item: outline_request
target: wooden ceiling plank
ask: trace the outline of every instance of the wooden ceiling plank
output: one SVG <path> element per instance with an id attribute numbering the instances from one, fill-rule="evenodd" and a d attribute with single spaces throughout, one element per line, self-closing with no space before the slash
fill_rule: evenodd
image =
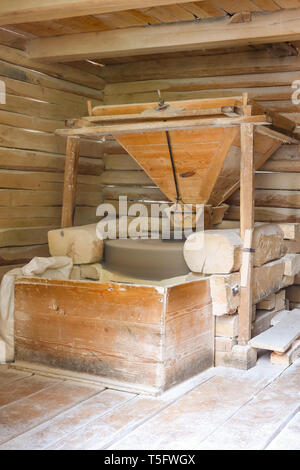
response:
<path id="1" fill-rule="evenodd" d="M 95 0 L 43 0 L 43 3 L 39 0 L 11 0 L 1 0 L 0 9 L 0 25 L 14 24 L 39 21 L 45 21 L 89 15 L 99 15 L 103 14 L 134 9 L 177 4 L 186 3 L 186 0 L 108 0 L 95 2 Z"/>
<path id="2" fill-rule="evenodd" d="M 107 31 L 67 35 L 52 38 L 32 39 L 28 44 L 28 56 L 33 59 L 42 59 L 48 61 L 66 61 L 78 60 L 82 58 L 97 58 L 131 56 L 175 51 L 198 49 L 202 47 L 209 49 L 221 46 L 226 47 L 235 45 L 273 43 L 283 41 L 300 40 L 300 8 L 291 10 L 281 10 L 268 13 L 253 12 L 251 21 L 246 23 L 230 24 L 227 18 L 221 18 L 196 22 L 179 23 L 149 27 L 141 27 L 124 29 L 116 31 Z"/>

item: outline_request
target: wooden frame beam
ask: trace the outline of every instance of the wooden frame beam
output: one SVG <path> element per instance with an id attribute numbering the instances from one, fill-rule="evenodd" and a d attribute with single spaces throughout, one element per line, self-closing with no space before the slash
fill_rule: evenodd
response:
<path id="1" fill-rule="evenodd" d="M 251 338 L 252 314 L 252 301 L 253 297 L 252 290 L 253 257 L 252 246 L 252 238 L 254 227 L 254 132 L 254 128 L 253 124 L 241 124 L 241 153 L 240 176 L 240 228 L 241 236 L 244 240 L 242 264 L 241 271 L 240 294 L 239 319 L 239 336 L 238 340 L 240 345 L 246 345 Z"/>
<path id="2" fill-rule="evenodd" d="M 45 21 L 89 15 L 99 15 L 107 13 L 158 6 L 178 4 L 186 3 L 186 0 L 97 0 L 29 0 L 1 0 L 0 9 L 0 25 L 16 24 L 30 22 Z"/>
<path id="3" fill-rule="evenodd" d="M 300 9 L 282 10 L 269 13 L 253 13 L 251 22 L 239 24 L 229 23 L 227 18 L 219 18 L 211 20 L 202 20 L 198 22 L 191 22 L 121 29 L 116 30 L 66 35 L 49 38 L 40 38 L 29 41 L 27 52 L 30 58 L 51 61 L 71 61 L 90 58 L 124 57 L 184 50 L 196 50 L 202 48 L 215 48 L 250 44 L 273 43 L 300 39 Z"/>
<path id="4" fill-rule="evenodd" d="M 62 228 L 69 227 L 73 226 L 75 210 L 76 190 L 77 177 L 79 160 L 80 152 L 80 138 L 75 136 L 67 138 L 65 168 L 64 179 L 63 200 L 62 209 L 61 226 Z"/>

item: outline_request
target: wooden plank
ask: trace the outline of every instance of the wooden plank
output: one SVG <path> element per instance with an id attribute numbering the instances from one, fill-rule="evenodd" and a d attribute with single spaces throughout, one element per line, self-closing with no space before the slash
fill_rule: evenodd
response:
<path id="1" fill-rule="evenodd" d="M 104 4 L 97 4 L 92 0 L 58 0 L 49 2 L 45 5 L 41 5 L 38 0 L 29 0 L 25 6 L 20 0 L 14 0 L 10 3 L 6 2 L 1 6 L 0 13 L 0 25 L 16 24 L 20 23 L 44 21 L 88 15 L 99 15 L 107 13 L 116 12 L 127 10 L 159 6 L 162 5 L 169 5 L 185 3 L 186 0 L 133 0 L 130 1 L 126 0 L 108 1 Z"/>
<path id="2" fill-rule="evenodd" d="M 72 227 L 74 220 L 74 216 L 76 197 L 76 192 L 77 178 L 79 159 L 80 139 L 75 137 L 70 137 L 67 139 L 66 160 L 65 165 L 63 197 L 62 212 L 61 227 Z"/>
<path id="3" fill-rule="evenodd" d="M 107 65 L 101 69 L 101 74 L 107 83 L 121 83 L 141 81 L 153 81 L 166 79 L 170 81 L 170 77 L 176 77 L 176 79 L 186 79 L 206 77 L 212 78 L 212 83 L 215 84 L 214 77 L 224 77 L 225 83 L 227 79 L 230 86 L 231 80 L 238 80 L 240 75 L 242 81 L 244 76 L 246 80 L 250 80 L 252 76 L 255 78 L 258 70 L 264 74 L 269 73 L 271 77 L 275 74 L 286 72 L 298 72 L 300 60 L 299 56 L 285 57 L 284 59 L 271 56 L 268 50 L 263 49 L 259 50 L 243 52 L 237 51 L 224 54 L 202 55 L 199 52 L 191 56 L 186 53 L 182 56 L 164 57 L 158 56 L 153 60 L 135 59 L 133 63 Z M 250 82 L 248 86 L 257 86 L 258 82 Z M 207 84 L 211 80 L 206 80 Z M 163 80 L 159 85 L 163 85 Z M 166 90 L 163 89 L 163 95 Z"/>
<path id="4" fill-rule="evenodd" d="M 98 393 L 94 396 L 73 407 L 69 410 L 54 417 L 50 420 L 10 440 L 5 444 L 0 447 L 1 450 L 10 450 L 14 449 L 25 450 L 30 449 L 41 450 L 51 445 L 52 446 L 58 441 L 66 439 L 70 435 L 77 432 L 82 426 L 87 426 L 95 420 L 99 420 L 104 415 L 118 410 L 121 406 L 135 397 L 133 394 L 112 390 L 105 390 L 101 392 L 101 388 L 98 386 Z"/>
<path id="5" fill-rule="evenodd" d="M 29 57 L 33 59 L 41 58 L 49 60 L 64 61 L 76 60 L 87 57 L 98 58 L 128 56 L 178 50 L 199 49 L 203 46 L 207 48 L 215 48 L 221 45 L 222 47 L 235 45 L 269 43 L 281 41 L 290 41 L 300 39 L 296 31 L 299 14 L 299 10 L 283 10 L 267 13 L 253 12 L 251 22 L 240 24 L 228 24 L 228 20 L 222 18 L 208 21 L 202 20 L 200 30 L 197 24 L 191 23 L 164 25 L 157 29 L 132 28 L 128 30 L 119 30 L 117 37 L 114 31 L 106 31 L 65 36 L 50 38 L 35 39 L 30 42 L 28 49 Z"/>
<path id="6" fill-rule="evenodd" d="M 296 208 L 300 208 L 300 191 L 293 190 L 289 191 L 290 190 L 260 189 L 255 189 L 254 195 L 255 205 L 262 207 L 277 207 Z M 235 206 L 240 205 L 240 194 L 237 190 L 226 202 Z"/>
<path id="7" fill-rule="evenodd" d="M 156 92 L 158 88 L 165 97 L 165 93 L 189 91 L 212 90 L 221 90 L 242 88 L 243 93 L 245 88 L 281 87 L 290 85 L 293 81 L 298 79 L 299 76 L 297 71 L 280 72 L 270 73 L 255 73 L 252 71 L 247 74 L 230 74 L 230 69 L 228 75 L 224 73 L 224 76 L 215 76 L 215 72 L 212 68 L 209 80 L 204 77 L 196 78 L 191 75 L 189 78 L 180 78 L 182 70 L 178 70 L 173 79 L 172 77 L 172 71 L 169 77 L 158 79 L 137 79 L 137 81 L 121 81 L 117 83 L 107 84 L 105 90 L 105 98 L 122 95 L 137 95 L 152 92 Z M 224 61 L 226 57 L 215 54 L 215 61 Z M 233 59 L 241 54 L 236 53 L 234 54 L 225 54 Z M 191 57 L 190 62 L 200 59 L 197 57 Z M 207 56 L 202 56 L 203 61 L 207 61 Z M 139 68 L 139 61 L 136 64 L 138 74 Z M 257 51 L 258 58 L 260 58 L 259 51 Z M 108 70 L 113 67 L 108 65 Z M 178 58 L 180 65 L 181 58 Z M 166 58 L 167 62 L 171 60 Z M 248 54 L 249 59 L 252 57 Z M 129 68 L 131 64 L 127 64 Z M 216 68 L 219 65 L 215 64 Z M 116 66 L 120 68 L 120 65 Z"/>
<path id="8" fill-rule="evenodd" d="M 246 345 L 251 337 L 252 311 L 253 294 L 252 287 L 253 255 L 250 251 L 252 247 L 252 240 L 254 225 L 254 129 L 252 124 L 243 124 L 241 127 L 241 151 L 240 184 L 241 201 L 240 212 L 240 228 L 241 236 L 244 242 L 243 247 L 244 252 L 242 257 L 241 276 L 240 298 L 239 311 L 239 345 Z"/>
<path id="9" fill-rule="evenodd" d="M 256 206 L 255 209 L 255 221 L 264 222 L 275 222 L 273 223 L 282 222 L 300 222 L 300 209 L 296 208 L 289 208 L 267 207 L 260 207 Z M 231 205 L 226 213 L 226 219 L 231 220 L 240 220 L 240 208 L 237 206 L 233 206 Z"/>
<path id="10" fill-rule="evenodd" d="M 23 67 L 14 63 L 9 62 L 11 61 L 0 60 L 0 74 L 4 79 L 6 78 L 15 80 L 19 82 L 24 82 L 55 90 L 63 91 L 73 95 L 74 94 L 80 97 L 90 98 L 101 101 L 103 97 L 103 93 L 99 90 L 65 80 L 62 78 L 54 78 L 53 76 L 44 74 L 29 68 Z M 2 51 L 1 57 L 5 57 L 5 51 Z M 11 51 L 8 48 L 6 52 Z"/>
<path id="11" fill-rule="evenodd" d="M 79 70 L 67 65 L 59 64 L 48 64 L 42 61 L 40 62 L 29 59 L 26 52 L 15 49 L 2 45 L 0 45 L 0 55 L 1 59 L 12 64 L 13 64 L 44 73 L 56 78 L 61 78 L 64 80 L 99 90 L 99 96 L 101 100 L 101 91 L 104 87 L 105 83 L 103 79 L 82 70 Z"/>
<path id="12" fill-rule="evenodd" d="M 38 244 L 47 244 L 47 234 L 50 229 L 55 227 L 47 227 L 42 227 L 20 228 L 15 228 L 0 229 L 0 247 L 25 246 L 30 246 Z"/>
<path id="13" fill-rule="evenodd" d="M 249 343 L 252 347 L 261 349 L 265 349 L 284 353 L 291 345 L 300 335 L 300 310 L 294 309 L 289 315 L 288 317 L 283 319 L 277 324 L 268 330 L 255 337 L 251 339 Z"/>
<path id="14" fill-rule="evenodd" d="M 165 330 L 166 337 L 165 344 L 165 387 L 168 388 L 197 374 L 201 371 L 213 366 L 214 360 L 214 320 L 212 315 L 210 291 L 208 278 L 204 280 L 175 286 L 168 288 L 165 318 L 166 323 Z"/>
<path id="15" fill-rule="evenodd" d="M 28 377 L 32 375 L 32 373 L 28 372 L 13 370 L 15 369 L 10 369 L 8 365 L 1 364 L 0 367 L 0 379 L 2 384 L 6 384 L 7 385 L 11 383 L 16 381 L 21 380 L 26 377 Z"/>
<path id="16" fill-rule="evenodd" d="M 58 191 L 62 190 L 63 177 L 62 173 L 39 172 L 31 171 L 3 170 L 0 170 L 0 188 L 23 189 L 34 189 L 52 191 L 58 190 Z M 78 175 L 78 188 L 82 191 L 89 191 L 98 192 L 101 184 L 101 176 L 87 175 Z"/>
<path id="17" fill-rule="evenodd" d="M 256 393 L 278 374 L 273 368 L 268 368 L 268 370 L 257 377 L 250 374 L 243 378 L 241 387 L 241 371 L 226 369 L 226 373 L 216 372 L 215 376 L 186 394 L 154 417 L 112 445 L 110 449 L 128 450 L 133 448 L 137 450 L 156 449 L 167 450 L 170 446 L 170 438 L 172 442 L 172 447 L 176 449 L 198 449 L 204 439 L 216 430 L 233 415 L 237 413 Z M 169 429 L 172 422 L 172 431 Z"/>
<path id="18" fill-rule="evenodd" d="M 256 173 L 255 183 L 256 189 L 265 189 L 288 190 L 299 190 L 299 176 L 295 173 L 285 173 L 283 178 L 281 174 L 273 173 L 261 173 Z"/>
<path id="19" fill-rule="evenodd" d="M 289 277 L 284 276 L 285 263 L 283 259 L 279 259 L 255 268 L 253 271 L 253 303 L 257 303 L 272 293 L 278 291 L 284 287 L 293 284 L 294 279 Z M 235 313 L 240 304 L 240 293 L 236 291 L 236 287 L 240 285 L 240 272 L 223 275 L 216 275 L 210 276 L 211 293 L 213 304 L 213 313 L 215 316 Z"/>
<path id="20" fill-rule="evenodd" d="M 2 206 L 11 207 L 17 206 L 22 207 L 26 206 L 37 207 L 43 206 L 47 207 L 56 206 L 62 206 L 63 193 L 59 191 L 42 191 L 36 190 L 32 191 L 30 190 L 0 189 L 0 197 Z M 76 197 L 76 206 L 89 206 L 96 207 L 101 203 L 102 197 L 100 187 L 98 192 L 77 192 Z"/>
<path id="21" fill-rule="evenodd" d="M 36 256 L 43 257 L 48 257 L 49 255 L 48 244 L 42 244 L 40 245 L 34 245 L 30 247 L 20 247 L 0 248 L 0 266 L 4 265 L 19 264 L 27 264 L 32 258 Z"/>
<path id="22" fill-rule="evenodd" d="M 0 386 L 0 408 L 7 405 L 29 396 L 47 388 L 53 385 L 53 381 L 46 378 L 33 375 L 20 379 L 12 383 L 8 383 L 7 384 L 5 380 Z"/>
<path id="23" fill-rule="evenodd" d="M 280 369 L 280 376 L 266 384 L 265 388 L 260 390 L 260 393 L 253 395 L 246 405 L 236 413 L 231 414 L 230 418 L 220 426 L 209 436 L 201 442 L 196 441 L 197 448 L 208 450 L 223 450 L 227 449 L 234 450 L 262 450 L 267 448 L 279 431 L 283 429 L 298 410 L 299 382 L 299 362 L 294 364 L 282 373 L 282 366 Z M 258 432 L 251 432 L 254 427 Z"/>
<path id="24" fill-rule="evenodd" d="M 267 450 L 299 450 L 299 445 L 298 438 L 300 431 L 300 413 L 297 413 L 267 447 Z"/>
<path id="25" fill-rule="evenodd" d="M 46 389 L 1 408 L 0 411 L 1 421 L 0 442 L 4 443 L 20 434 L 25 432 L 31 428 L 44 422 L 72 406 L 96 394 L 97 392 L 97 387 L 89 385 L 78 384 L 66 381 L 64 382 L 58 382 L 55 380 L 48 379 L 49 385 Z"/>
<path id="26" fill-rule="evenodd" d="M 146 186 L 154 186 L 154 183 L 144 171 L 127 171 L 110 170 L 102 172 L 101 178 L 101 184 L 106 185 L 113 185 L 126 186 L 130 185 L 141 186 L 145 185 Z"/>
<path id="27" fill-rule="evenodd" d="M 49 281 L 37 280 L 28 284 L 24 281 L 16 286 L 16 354 L 19 359 L 31 357 L 31 361 L 49 364 L 49 357 L 53 358 L 51 364 L 57 367 L 86 372 L 133 384 L 145 388 L 150 387 L 160 389 L 163 378 L 160 372 L 161 345 L 161 321 L 163 288 L 119 284 L 67 281 Z M 49 295 L 68 315 L 59 315 L 49 304 Z M 78 338 L 70 349 L 68 340 L 72 337 Z M 22 311 L 26 311 L 32 320 L 26 322 Z M 62 328 L 61 339 L 57 338 L 57 328 Z M 26 299 L 27 308 L 18 308 Z M 82 310 L 84 304 L 85 320 L 82 324 Z M 87 363 L 87 346 L 89 351 Z M 74 297 L 74 287 L 77 293 Z"/>
<path id="28" fill-rule="evenodd" d="M 204 128 L 237 126 L 244 123 L 252 123 L 261 126 L 259 125 L 271 124 L 265 115 L 256 115 L 258 116 L 238 117 L 219 117 L 191 119 L 183 119 L 164 121 L 165 120 L 160 121 L 141 123 L 136 123 L 103 125 L 87 127 L 83 127 L 75 129 L 58 129 L 55 134 L 62 136 L 67 136 L 76 135 L 90 137 L 111 135 L 118 136 L 122 134 L 137 133 L 135 132 L 144 133 L 160 132 L 167 130 L 199 129 Z"/>
<path id="29" fill-rule="evenodd" d="M 57 154 L 32 150 L 19 149 L 3 147 L 0 147 L 0 163 L 1 169 L 10 170 L 22 170 L 42 172 L 48 172 L 52 173 L 56 172 L 60 173 L 64 172 L 65 164 L 65 155 L 61 154 Z M 104 169 L 104 163 L 102 158 L 94 158 L 80 157 L 79 162 L 79 174 L 96 175 L 101 175 Z"/>

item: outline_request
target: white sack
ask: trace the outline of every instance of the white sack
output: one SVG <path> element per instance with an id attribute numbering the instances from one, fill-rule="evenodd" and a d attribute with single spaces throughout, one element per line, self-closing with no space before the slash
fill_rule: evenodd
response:
<path id="1" fill-rule="evenodd" d="M 14 362 L 14 285 L 16 277 L 39 277 L 51 279 L 69 279 L 73 265 L 72 260 L 68 257 L 51 257 L 47 258 L 39 257 L 34 257 L 28 264 L 21 268 L 15 268 L 5 274 L 2 280 L 0 288 L 0 363 Z"/>

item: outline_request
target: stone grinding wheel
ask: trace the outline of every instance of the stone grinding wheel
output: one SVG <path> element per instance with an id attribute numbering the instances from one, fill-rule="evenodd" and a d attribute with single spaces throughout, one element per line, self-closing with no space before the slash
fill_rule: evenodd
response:
<path id="1" fill-rule="evenodd" d="M 140 239 L 135 240 L 131 239 L 118 239 L 114 240 L 106 240 L 104 243 L 104 264 L 106 268 L 121 274 L 137 278 L 151 280 L 160 280 L 183 275 L 188 274 L 190 271 L 184 260 L 183 251 L 184 241 Z"/>

